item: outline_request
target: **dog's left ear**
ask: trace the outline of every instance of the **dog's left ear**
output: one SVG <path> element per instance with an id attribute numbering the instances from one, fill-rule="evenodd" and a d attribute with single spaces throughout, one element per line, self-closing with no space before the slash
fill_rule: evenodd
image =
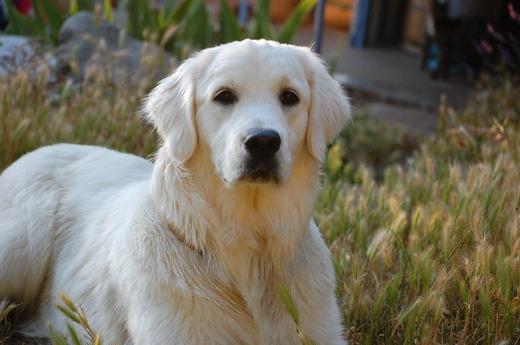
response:
<path id="1" fill-rule="evenodd" d="M 152 123 L 162 138 L 169 151 L 175 160 L 181 163 L 189 159 L 195 151 L 198 139 L 195 121 L 195 97 L 194 86 L 196 77 L 200 71 L 198 71 L 197 56 L 187 60 L 175 70 L 173 74 L 160 81 L 159 85 L 147 96 L 144 102 L 143 112 L 148 121 Z"/>
<path id="2" fill-rule="evenodd" d="M 306 67 L 309 68 L 308 75 L 309 82 L 311 89 L 311 102 L 307 127 L 307 143 L 308 149 L 312 156 L 321 161 L 324 161 L 328 144 L 339 134 L 351 117 L 351 108 L 350 103 L 341 86 L 336 80 L 331 77 L 323 61 L 315 54 L 307 50 L 305 55 L 307 60 Z"/>

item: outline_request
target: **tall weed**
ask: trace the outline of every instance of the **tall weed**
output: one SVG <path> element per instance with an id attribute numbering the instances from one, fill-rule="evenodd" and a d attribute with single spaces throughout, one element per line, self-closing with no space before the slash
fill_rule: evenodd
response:
<path id="1" fill-rule="evenodd" d="M 351 165 L 334 171 L 349 171 L 345 176 L 329 175 L 316 210 L 316 216 L 335 256 L 336 268 L 340 282 L 340 296 L 349 329 L 348 334 L 355 344 L 491 344 L 520 342 L 520 187 L 520 125 L 519 88 L 507 83 L 497 88 L 481 92 L 465 110 L 459 112 L 449 109 L 442 109 L 448 117 L 444 132 L 423 143 L 414 156 L 403 164 L 396 164 L 385 169 L 382 181 L 375 179 L 374 168 L 363 164 L 354 169 Z"/>

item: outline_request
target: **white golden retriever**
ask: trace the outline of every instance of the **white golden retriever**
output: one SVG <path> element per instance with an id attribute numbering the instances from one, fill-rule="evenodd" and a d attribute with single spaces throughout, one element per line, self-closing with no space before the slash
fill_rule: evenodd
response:
<path id="1" fill-rule="evenodd" d="M 153 163 L 138 157 L 97 147 L 62 144 L 43 148 L 28 154 L 6 169 L 0 177 L 0 297 L 20 304 L 21 332 L 46 337 L 49 320 L 57 331 L 66 331 L 65 318 L 54 305 L 59 292 L 63 292 L 84 309 L 93 328 L 100 331 L 106 344 L 195 344 L 301 344 L 294 322 L 280 298 L 278 286 L 283 283 L 292 297 L 299 313 L 301 332 L 319 344 L 345 344 L 340 314 L 335 298 L 335 277 L 330 254 L 312 218 L 313 207 L 319 188 L 319 172 L 326 153 L 326 146 L 344 126 L 350 115 L 349 104 L 340 87 L 329 75 L 321 60 L 307 49 L 263 40 L 246 40 L 204 50 L 189 59 L 154 89 L 145 101 L 143 110 L 164 141 Z"/>

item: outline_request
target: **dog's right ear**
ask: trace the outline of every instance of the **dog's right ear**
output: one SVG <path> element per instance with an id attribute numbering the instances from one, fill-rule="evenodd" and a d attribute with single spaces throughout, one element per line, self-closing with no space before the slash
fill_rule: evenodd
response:
<path id="1" fill-rule="evenodd" d="M 144 100 L 144 105 L 142 110 L 147 120 L 152 123 L 162 138 L 164 143 L 175 160 L 182 163 L 189 159 L 195 151 L 198 141 L 195 120 L 195 81 L 199 72 L 197 68 L 197 56 L 187 60 L 175 70 L 173 74 L 160 81 L 158 85 Z"/>

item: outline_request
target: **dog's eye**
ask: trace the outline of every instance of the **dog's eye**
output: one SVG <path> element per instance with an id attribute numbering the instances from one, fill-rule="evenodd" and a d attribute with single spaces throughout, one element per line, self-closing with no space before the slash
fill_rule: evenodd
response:
<path id="1" fill-rule="evenodd" d="M 285 89 L 280 95 L 279 98 L 281 102 L 284 106 L 291 106 L 296 105 L 299 101 L 300 100 L 297 94 L 294 90 L 289 89 Z"/>
<path id="2" fill-rule="evenodd" d="M 227 89 L 223 89 L 219 91 L 216 94 L 213 99 L 214 101 L 223 105 L 230 105 L 236 102 L 238 99 L 235 93 Z"/>

